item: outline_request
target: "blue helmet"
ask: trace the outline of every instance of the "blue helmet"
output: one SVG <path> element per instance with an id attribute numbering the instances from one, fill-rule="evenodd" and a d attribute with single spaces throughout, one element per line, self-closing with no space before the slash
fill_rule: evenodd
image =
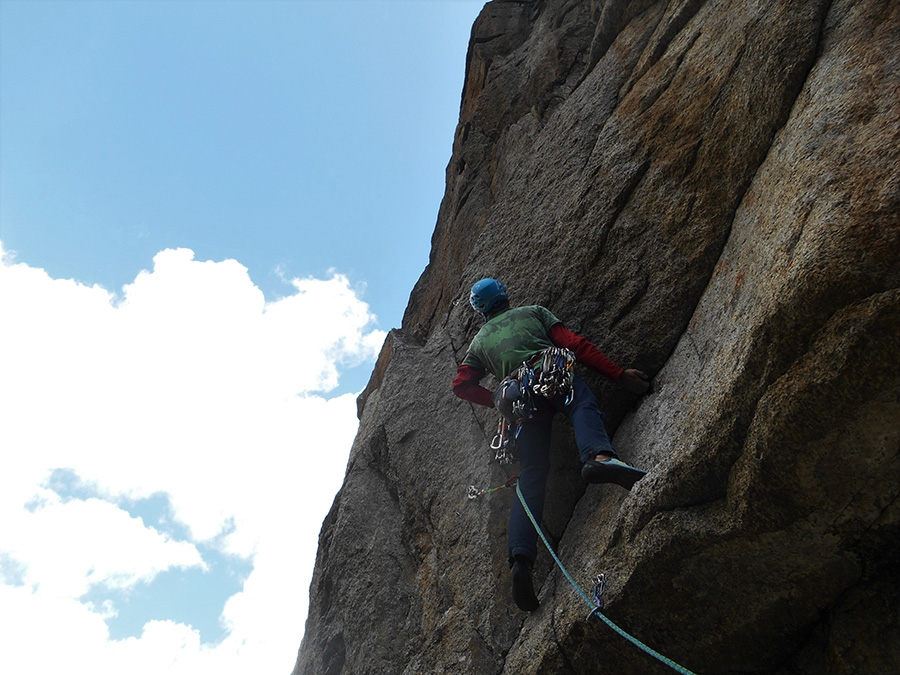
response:
<path id="1" fill-rule="evenodd" d="M 501 282 L 492 278 L 485 278 L 474 284 L 471 290 L 470 299 L 470 303 L 475 311 L 487 318 L 496 310 L 507 304 L 509 300 L 505 285 Z"/>

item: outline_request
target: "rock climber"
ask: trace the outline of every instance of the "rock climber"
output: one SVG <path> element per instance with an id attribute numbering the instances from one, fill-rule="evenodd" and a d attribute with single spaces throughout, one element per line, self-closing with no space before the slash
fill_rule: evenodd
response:
<path id="1" fill-rule="evenodd" d="M 623 369 L 603 354 L 587 339 L 569 330 L 547 309 L 538 305 L 511 308 L 505 284 L 493 278 L 485 278 L 473 285 L 470 296 L 471 306 L 486 322 L 473 339 L 452 383 L 453 391 L 458 397 L 476 404 L 497 408 L 509 419 L 512 407 L 521 410 L 520 389 L 503 385 L 524 364 L 538 363 L 544 351 L 555 346 L 573 351 L 576 360 L 635 394 L 644 394 L 651 386 L 647 374 L 635 369 Z M 525 501 L 537 522 L 541 520 L 550 465 L 549 458 L 552 419 L 558 411 L 571 420 L 582 464 L 581 476 L 587 483 L 614 483 L 628 490 L 647 473 L 619 460 L 606 431 L 603 413 L 594 394 L 576 373 L 567 395 L 533 396 L 517 421 L 520 427 L 515 442 L 515 452 L 520 463 L 519 486 Z M 537 609 L 539 602 L 534 592 L 531 570 L 537 553 L 537 534 L 519 501 L 514 499 L 510 516 L 508 547 L 513 599 L 523 612 Z M 493 393 L 479 384 L 488 372 L 503 384 Z"/>

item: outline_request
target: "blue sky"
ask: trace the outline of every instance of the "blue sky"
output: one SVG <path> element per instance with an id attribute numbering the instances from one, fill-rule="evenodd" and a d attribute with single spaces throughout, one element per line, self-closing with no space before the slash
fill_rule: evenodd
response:
<path id="1" fill-rule="evenodd" d="M 75 661 L 92 662 L 95 673 L 203 673 L 290 672 L 302 634 L 318 531 L 341 480 L 356 427 L 355 396 L 365 384 L 386 331 L 399 325 L 410 291 L 426 264 L 458 114 L 468 36 L 483 3 L 457 0 L 102 1 L 0 1 L 0 388 L 0 667 L 15 662 L 19 673 L 60 671 Z"/>
<path id="2" fill-rule="evenodd" d="M 22 260 L 46 270 L 50 275 L 119 290 L 163 248 L 187 246 L 202 260 L 238 259 L 269 299 L 291 292 L 283 278 L 326 274 L 332 267 L 366 287 L 365 296 L 383 329 L 398 326 L 411 289 L 426 263 L 458 114 L 468 34 L 482 3 L 459 0 L 218 2 L 213 1 L 23 2 L 3 0 L 0 117 L 0 240 Z"/>

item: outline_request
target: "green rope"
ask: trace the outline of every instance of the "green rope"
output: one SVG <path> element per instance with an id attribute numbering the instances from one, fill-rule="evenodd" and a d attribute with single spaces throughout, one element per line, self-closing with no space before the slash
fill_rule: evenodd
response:
<path id="1" fill-rule="evenodd" d="M 592 610 L 588 618 L 595 615 L 598 617 L 617 633 L 651 656 L 683 675 L 695 675 L 694 673 L 654 650 L 629 634 L 614 623 L 601 612 L 599 607 L 595 606 L 565 568 L 549 543 L 525 501 L 518 482 L 516 488 L 517 495 L 529 519 L 559 568 L 584 601 Z"/>

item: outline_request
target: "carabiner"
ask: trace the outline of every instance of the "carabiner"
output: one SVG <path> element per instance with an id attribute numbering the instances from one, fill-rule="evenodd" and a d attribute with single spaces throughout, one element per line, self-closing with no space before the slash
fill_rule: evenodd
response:
<path id="1" fill-rule="evenodd" d="M 491 449 L 497 450 L 503 447 L 505 443 L 507 435 L 507 424 L 505 419 L 501 416 L 498 423 L 497 431 L 491 442 Z"/>
<path id="2" fill-rule="evenodd" d="M 605 590 L 606 581 L 605 574 L 601 573 L 595 577 L 594 583 L 593 596 L 594 602 L 598 609 L 602 609 L 604 606 L 603 594 Z"/>

